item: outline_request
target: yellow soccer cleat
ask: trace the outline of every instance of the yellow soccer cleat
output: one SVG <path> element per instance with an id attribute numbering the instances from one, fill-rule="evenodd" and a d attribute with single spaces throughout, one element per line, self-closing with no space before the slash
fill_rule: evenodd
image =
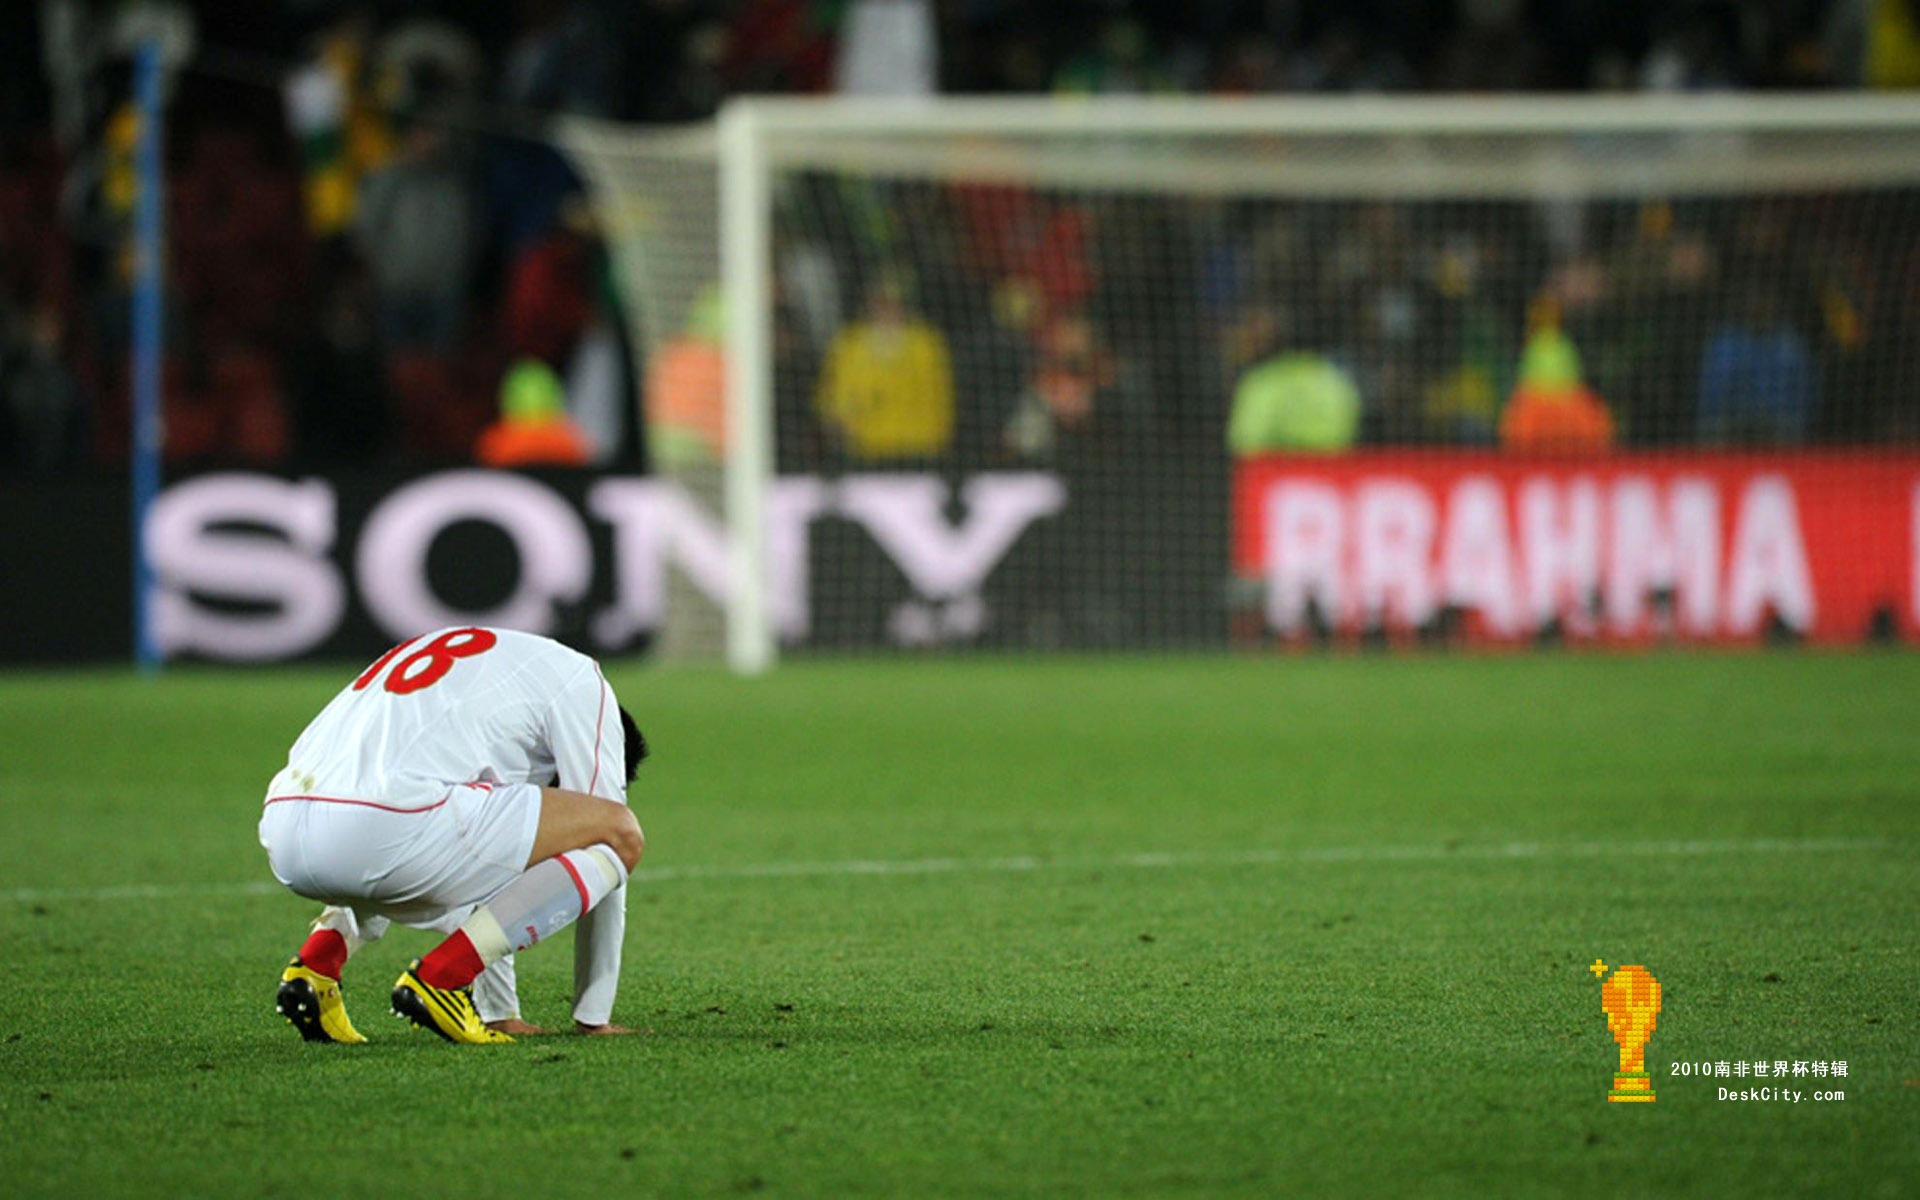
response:
<path id="1" fill-rule="evenodd" d="M 514 1040 L 510 1035 L 488 1028 L 479 1017 L 472 1000 L 470 987 L 453 990 L 436 988 L 422 981 L 416 973 L 421 964 L 416 959 L 395 983 L 392 993 L 392 1008 L 395 1014 L 435 1033 L 451 1042 L 469 1044 L 506 1043 Z"/>
<path id="2" fill-rule="evenodd" d="M 283 972 L 276 999 L 276 1008 L 300 1033 L 306 1041 L 345 1044 L 363 1044 L 368 1040 L 353 1027 L 346 1011 L 339 982 L 306 967 L 296 956 Z"/>

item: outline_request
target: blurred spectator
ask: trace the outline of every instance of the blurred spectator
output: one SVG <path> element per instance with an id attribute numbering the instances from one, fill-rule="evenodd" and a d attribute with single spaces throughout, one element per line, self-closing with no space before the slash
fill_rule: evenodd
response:
<path id="1" fill-rule="evenodd" d="M 623 462 L 636 465 L 642 461 L 639 423 L 634 412 L 634 371 L 626 336 L 626 323 L 610 260 L 596 242 L 590 286 L 589 318 L 566 367 L 568 411 L 588 442 L 591 462 L 601 465 Z"/>
<path id="2" fill-rule="evenodd" d="M 81 146 L 91 123 L 91 109 L 97 101 L 91 86 L 100 42 L 98 15 L 88 5 L 65 3 L 40 3 L 40 64 L 50 89 L 51 129 L 58 143 L 69 152 Z"/>
<path id="3" fill-rule="evenodd" d="M 129 301 L 133 263 L 131 242 L 133 210 L 138 190 L 134 156 L 140 133 L 140 119 L 132 103 L 124 102 L 102 114 L 102 121 L 68 171 L 59 202 L 74 248 L 74 275 L 85 302 L 103 368 L 112 370 L 126 351 L 130 329 Z"/>
<path id="4" fill-rule="evenodd" d="M 732 19 L 727 37 L 724 73 L 729 90 L 738 93 L 775 92 L 817 93 L 827 90 L 833 66 L 833 44 L 824 6 L 811 4 L 804 0 L 743 0 Z"/>
<path id="5" fill-rule="evenodd" d="M 510 266 L 503 301 L 505 340 L 511 357 L 543 362 L 566 378 L 568 409 L 592 448 L 595 462 L 607 462 L 621 453 L 625 432 L 631 424 L 631 397 L 618 302 L 612 291 L 611 266 L 586 196 L 576 191 L 561 202 L 554 227 L 522 250 Z"/>
<path id="6" fill-rule="evenodd" d="M 510 368 L 501 384 L 501 417 L 482 432 L 475 446 L 475 459 L 483 465 L 498 468 L 534 466 L 580 466 L 591 458 L 590 446 L 566 413 L 564 389 L 558 376 L 544 363 L 524 359 Z"/>
<path id="7" fill-rule="evenodd" d="M 935 327 L 908 312 L 902 280 L 885 275 L 871 286 L 863 318 L 844 326 L 830 345 L 815 402 L 822 424 L 852 458 L 868 462 L 936 457 L 948 451 L 954 427 L 954 389 L 948 342 Z"/>
<path id="8" fill-rule="evenodd" d="M 435 18 L 415 17 L 403 21 L 383 34 L 375 45 L 373 55 L 380 101 L 386 108 L 403 114 L 452 108 L 479 93 L 486 63 L 474 38 L 456 24 Z"/>
<path id="9" fill-rule="evenodd" d="M 1513 267 L 1505 261 L 1502 239 L 1491 231 L 1459 232 L 1451 235 L 1434 256 L 1432 285 L 1437 297 L 1436 343 L 1446 367 L 1426 384 L 1422 398 L 1425 432 L 1441 441 L 1473 445 L 1495 442 L 1501 392 L 1509 381 L 1514 350 L 1510 310 L 1494 276 Z"/>
<path id="10" fill-rule="evenodd" d="M 654 121 L 703 118 L 737 91 L 918 95 L 938 90 L 1090 93 L 1344 91 L 1602 86 L 1672 89 L 1920 83 L 1920 0 L 1649 4 L 1394 0 L 1342 8 L 1293 0 L 1063 6 L 1000 0 L 525 0 L 484 7 L 299 0 L 275 21 L 243 25 L 219 7 L 46 0 L 7 25 L 15 69 L 45 74 L 0 90 L 0 292 L 21 298 L 4 350 L 10 376 L 74 400 L 80 421 L 33 428 L 91 429 L 100 458 L 123 453 L 135 112 L 126 102 L 132 37 L 159 28 L 173 73 L 168 329 L 170 446 L 210 461 L 270 457 L 285 440 L 278 379 L 286 380 L 298 454 L 324 462 L 467 456 L 510 359 L 536 357 L 565 382 L 565 405 L 596 458 L 633 452 L 632 358 L 604 255 L 567 205 L 583 188 L 565 156 L 515 112 L 583 112 Z M 1282 349 L 1307 349 L 1352 391 L 1361 426 L 1347 442 L 1487 444 L 1499 438 L 1503 395 L 1511 443 L 1609 441 L 1559 427 L 1591 407 L 1535 398 L 1538 371 L 1513 386 L 1523 312 L 1536 292 L 1549 291 L 1614 441 L 1857 441 L 1913 434 L 1920 257 L 1911 253 L 1912 189 L 1640 199 L 1342 201 L 892 178 L 831 168 L 782 173 L 773 224 L 775 403 L 793 465 L 817 466 L 820 433 L 861 462 L 948 456 L 967 464 L 1011 454 L 1072 474 L 1066 457 L 1117 442 L 1155 452 L 1192 434 L 1218 446 L 1226 391 L 1259 393 Z M 648 412 L 668 441 L 659 460 L 716 453 L 722 432 L 717 344 L 699 314 L 649 356 Z M 231 104 L 249 55 L 284 63 L 287 146 Z M 908 261 L 930 283 L 911 316 L 897 286 L 878 285 L 860 320 L 845 323 L 846 295 L 880 263 Z M 363 257 L 371 278 L 308 270 L 345 251 Z M 61 226 L 45 237 L 51 178 L 65 173 Z M 5 398 L 10 454 L 33 419 Z M 193 11 L 208 15 L 210 54 L 194 57 Z M 1774 296 L 1765 322 L 1742 297 L 1758 288 Z"/>
<path id="11" fill-rule="evenodd" d="M 1580 356 L 1570 339 L 1550 320 L 1542 322 L 1529 338 L 1523 353 L 1519 381 L 1500 420 L 1500 441 L 1504 449 L 1518 453 L 1557 455 L 1597 454 L 1612 448 L 1615 425 L 1605 403 L 1584 384 Z"/>
<path id="12" fill-rule="evenodd" d="M 1051 322 L 1042 334 L 1033 370 L 1005 431 L 1006 446 L 1019 458 L 1052 459 L 1062 440 L 1083 440 L 1116 423 L 1114 390 L 1120 379 L 1118 359 L 1100 341 L 1092 323 L 1082 315 L 1066 315 Z"/>
<path id="13" fill-rule="evenodd" d="M 52 306 L 43 305 L 31 314 L 13 314 L 0 305 L 0 463 L 39 474 L 73 467 L 83 459 L 88 426 L 83 395 L 62 357 L 64 332 L 60 316 Z"/>
<path id="14" fill-rule="evenodd" d="M 1825 33 L 1825 46 L 1836 80 L 1844 85 L 1882 89 L 1920 88 L 1920 5 L 1913 0 L 1837 0 L 1831 6 Z"/>
<path id="15" fill-rule="evenodd" d="M 60 164 L 50 151 L 10 157 L 0 138 L 0 322 L 18 297 L 65 311 L 71 304 L 72 265 L 69 246 L 60 223 L 47 220 L 59 188 Z"/>
<path id="16" fill-rule="evenodd" d="M 287 375 L 291 385 L 295 447 L 300 458 L 317 463 L 365 464 L 380 460 L 391 447 L 393 421 L 385 377 L 384 350 L 378 340 L 370 280 L 361 265 L 349 261 L 338 269 L 326 290 L 310 331 L 290 359 Z"/>
<path id="17" fill-rule="evenodd" d="M 287 415 L 273 363 L 262 353 L 240 345 L 207 346 L 189 338 L 164 363 L 162 396 L 166 459 L 200 466 L 233 463 L 267 464 L 283 459 L 289 448 Z"/>
<path id="18" fill-rule="evenodd" d="M 308 229 L 315 238 L 323 240 L 344 234 L 352 227 L 360 186 L 366 174 L 386 163 L 393 153 L 394 136 L 384 107 L 376 102 L 368 59 L 374 28 L 373 9 L 365 6 L 350 10 L 334 25 L 313 38 L 302 61 L 289 75 L 283 90 L 288 124 L 300 151 Z"/>
<path id="19" fill-rule="evenodd" d="M 893 96 L 927 96 L 937 91 L 939 79 L 939 51 L 932 0 L 852 0 L 846 9 L 835 70 L 835 88 L 844 95 Z"/>
<path id="20" fill-rule="evenodd" d="M 461 331 L 479 225 L 467 173 L 444 129 L 420 122 L 403 135 L 399 157 L 367 180 L 355 229 L 360 250 L 372 267 L 384 340 L 392 347 L 451 350 Z"/>
<path id="21" fill-rule="evenodd" d="M 1054 314 L 1082 309 L 1096 282 L 1089 249 L 1089 222 L 1082 205 L 1047 198 L 1034 189 L 989 184 L 964 184 L 953 188 L 954 210 L 964 232 L 965 262 L 998 288 L 993 304 L 1003 311 L 1024 313 L 1035 326 Z"/>
<path id="22" fill-rule="evenodd" d="M 640 40 L 633 88 L 638 115 L 661 122 L 688 121 L 712 116 L 727 94 L 725 71 L 733 36 L 725 22 L 701 12 L 682 0 L 651 0 L 647 12 L 653 36 Z"/>
<path id="23" fill-rule="evenodd" d="M 695 302 L 685 328 L 664 343 L 651 358 L 644 391 L 649 443 L 656 465 L 671 470 L 718 462 L 725 450 L 724 307 L 717 291 L 709 288 Z"/>
<path id="24" fill-rule="evenodd" d="M 1738 318 L 1721 325 L 1710 336 L 1701 357 L 1697 418 L 1699 438 L 1708 442 L 1778 444 L 1801 442 L 1807 433 L 1817 399 L 1818 377 L 1807 339 L 1783 317 L 1778 296 L 1764 288 L 1755 288 L 1742 296 L 1743 311 Z"/>
<path id="25" fill-rule="evenodd" d="M 1154 47 L 1145 29 L 1135 20 L 1114 16 L 1103 23 L 1089 46 L 1063 63 L 1054 76 L 1054 91 L 1066 94 L 1146 94 L 1174 90 L 1174 79 L 1156 58 Z"/>
<path id="26" fill-rule="evenodd" d="M 621 46 L 605 14 L 619 5 L 564 2 L 560 0 L 518 0 L 519 30 L 506 52 L 502 75 L 502 97 L 511 105 L 540 110 L 605 116 L 610 110 L 620 68 L 618 57 Z"/>
<path id="27" fill-rule="evenodd" d="M 1370 441 L 1416 439 L 1423 431 L 1420 411 L 1433 365 L 1444 360 L 1439 340 L 1441 304 L 1432 280 L 1425 276 L 1412 211 L 1399 206 L 1371 202 L 1343 213 L 1318 276 L 1319 296 L 1295 312 L 1296 321 L 1312 316 L 1317 324 L 1327 325 L 1330 313 L 1338 323 L 1338 342 L 1329 337 L 1314 339 L 1332 347 L 1334 356 L 1351 366 L 1357 384 L 1368 399 L 1366 438 Z"/>
<path id="28" fill-rule="evenodd" d="M 585 186 L 563 152 L 551 144 L 508 135 L 489 139 L 482 160 L 485 210 L 489 224 L 489 232 L 502 262 L 513 264 L 529 246 L 543 238 L 562 221 L 564 207 L 581 196 Z"/>
<path id="29" fill-rule="evenodd" d="M 194 7 L 181 0 L 144 0 L 140 3 L 109 4 L 91 0 L 39 0 L 40 61 L 52 94 L 52 129 L 63 150 L 71 154 L 81 151 L 98 127 L 104 113 L 125 100 L 127 71 L 137 46 L 157 41 L 161 48 L 164 89 L 172 96 L 180 73 L 193 59 L 198 49 L 199 33 Z M 26 0 L 8 8 L 26 7 Z"/>
<path id="30" fill-rule="evenodd" d="M 1480 92 L 1525 90 L 1543 87 L 1549 82 L 1545 48 L 1524 18 L 1524 0 L 1465 0 L 1457 6 L 1461 23 L 1442 46 L 1430 80 L 1435 90 Z"/>
<path id="31" fill-rule="evenodd" d="M 227 344 L 209 354 L 202 399 L 215 418 L 216 440 L 209 453 L 218 460 L 265 464 L 283 460 L 289 449 L 289 433 L 286 407 L 273 361 L 266 354 L 245 345 Z"/>
<path id="32" fill-rule="evenodd" d="M 1612 406 L 1621 426 L 1638 443 L 1669 443 L 1689 438 L 1703 313 L 1713 311 L 1723 270 L 1722 255 L 1697 231 L 1679 224 L 1673 204 L 1663 201 L 1630 206 L 1593 205 L 1583 219 L 1601 231 L 1613 230 L 1612 244 L 1568 262 L 1550 280 L 1548 290 L 1559 309 L 1561 326 L 1584 351 L 1586 376 Z"/>
<path id="33" fill-rule="evenodd" d="M 488 395 L 499 389 L 502 373 L 480 355 L 454 357 L 436 353 L 390 350 L 387 360 L 387 384 L 405 457 L 413 462 L 452 462 L 469 459 L 479 434 L 499 411 Z"/>
<path id="34" fill-rule="evenodd" d="M 514 358 L 535 358 L 558 370 L 565 366 L 586 331 L 592 312 L 592 299 L 599 249 L 591 209 L 584 196 L 577 193 L 562 203 L 556 224 L 545 236 L 524 248 L 509 267 L 504 300 L 504 324 L 509 350 Z"/>
<path id="35" fill-rule="evenodd" d="M 1415 75 L 1398 51 L 1369 37 L 1355 19 L 1336 20 L 1312 45 L 1294 55 L 1288 66 L 1285 83 L 1290 90 L 1313 92 L 1378 92 L 1403 90 L 1412 86 Z"/>
<path id="36" fill-rule="evenodd" d="M 1655 42 L 1640 66 L 1640 88 L 1651 92 L 1718 90 L 1735 86 L 1739 81 L 1733 55 L 1733 40 L 1718 22 L 1738 19 L 1706 7 L 1675 6 L 1665 10 L 1656 22 Z"/>
<path id="37" fill-rule="evenodd" d="M 1226 49 L 1210 90 L 1223 95 L 1256 95 L 1282 91 L 1284 83 L 1284 64 L 1280 44 L 1276 39 L 1259 35 L 1247 35 L 1235 39 Z"/>
<path id="38" fill-rule="evenodd" d="M 169 281 L 200 339 L 215 349 L 237 344 L 260 350 L 281 340 L 292 321 L 292 310 L 307 285 L 299 191 L 287 174 L 263 161 L 252 137 L 242 131 L 200 130 L 171 178 L 168 230 Z M 265 261 L 275 264 L 272 270 L 260 269 Z"/>
<path id="39" fill-rule="evenodd" d="M 1218 424 L 1221 387 L 1218 376 L 1204 367 L 1196 370 L 1192 355 L 1141 354 L 1141 347 L 1161 343 L 1193 347 L 1202 360 L 1211 348 L 1206 317 L 1197 303 L 1204 260 L 1191 243 L 1196 226 L 1206 228 L 1209 213 L 1183 198 L 1122 193 L 1090 196 L 1084 205 L 1092 272 L 1100 295 L 1083 310 L 1093 320 L 1099 348 L 1114 360 L 1114 382 L 1102 390 L 1099 426 L 1137 432 L 1157 424 L 1169 430 L 1204 429 L 1209 442 Z"/>
<path id="40" fill-rule="evenodd" d="M 794 210 L 800 205 L 782 204 L 775 212 L 775 241 L 779 255 L 775 280 L 782 306 L 790 309 L 792 318 L 814 354 L 822 353 L 838 328 L 844 311 L 838 270 L 833 250 Z"/>
<path id="41" fill-rule="evenodd" d="M 1256 364 L 1245 373 L 1234 390 L 1228 433 L 1228 447 L 1236 457 L 1283 451 L 1334 453 L 1350 450 L 1357 437 L 1361 411 L 1360 394 L 1351 376 L 1327 355 L 1309 351 L 1289 351 Z"/>

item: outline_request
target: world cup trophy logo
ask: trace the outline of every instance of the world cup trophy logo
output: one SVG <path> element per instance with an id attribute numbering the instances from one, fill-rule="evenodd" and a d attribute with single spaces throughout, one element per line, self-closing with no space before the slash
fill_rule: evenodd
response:
<path id="1" fill-rule="evenodd" d="M 1645 1044 L 1653 1033 L 1661 1006 L 1661 989 L 1659 983 L 1642 965 L 1628 965 L 1617 970 L 1602 984 L 1602 1006 L 1611 1032 L 1619 1047 L 1619 1069 L 1608 1097 L 1609 1102 L 1653 1102 L 1656 1098 L 1644 1061 Z"/>

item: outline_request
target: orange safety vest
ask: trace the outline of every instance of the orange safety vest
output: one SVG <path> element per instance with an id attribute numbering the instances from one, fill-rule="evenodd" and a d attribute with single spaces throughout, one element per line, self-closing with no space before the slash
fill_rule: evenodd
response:
<path id="1" fill-rule="evenodd" d="M 1504 448 L 1516 452 L 1566 455 L 1603 453 L 1612 446 L 1615 432 L 1613 419 L 1604 404 L 1589 389 L 1576 385 L 1572 387 L 1541 388 L 1521 387 L 1515 391 L 1500 422 L 1500 440 Z"/>
<path id="2" fill-rule="evenodd" d="M 508 467 L 537 465 L 580 466 L 588 461 L 590 453 L 584 438 L 570 423 L 563 421 L 518 421 L 503 419 L 484 429 L 476 444 L 475 455 L 478 462 L 489 467 Z"/>

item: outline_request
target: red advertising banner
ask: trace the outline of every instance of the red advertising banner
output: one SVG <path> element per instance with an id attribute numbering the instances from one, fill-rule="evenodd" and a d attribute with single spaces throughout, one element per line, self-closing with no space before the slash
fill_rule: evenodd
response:
<path id="1" fill-rule="evenodd" d="M 1740 641 L 1780 630 L 1827 642 L 1858 642 L 1873 634 L 1920 631 L 1920 452 L 1819 451 L 1772 454 L 1713 452 L 1621 455 L 1589 460 L 1528 459 L 1487 452 L 1395 452 L 1331 457 L 1275 456 L 1241 460 L 1234 469 L 1234 556 L 1237 575 L 1259 583 L 1265 625 L 1283 635 L 1318 629 L 1396 633 L 1450 626 L 1471 640 L 1524 640 L 1550 631 L 1571 639 Z"/>

